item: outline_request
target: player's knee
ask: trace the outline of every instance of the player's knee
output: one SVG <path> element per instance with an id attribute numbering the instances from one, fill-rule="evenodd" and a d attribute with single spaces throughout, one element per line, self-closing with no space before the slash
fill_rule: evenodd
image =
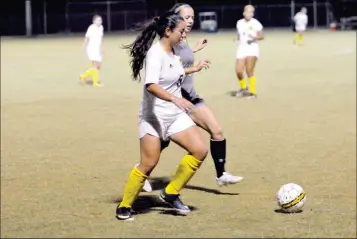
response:
<path id="1" fill-rule="evenodd" d="M 223 131 L 221 127 L 219 126 L 215 126 L 217 127 L 212 127 L 210 130 L 211 138 L 214 140 L 223 140 L 224 138 Z"/>
<path id="2" fill-rule="evenodd" d="M 201 161 L 203 161 L 206 157 L 208 153 L 208 150 L 204 143 L 202 141 L 202 144 L 197 144 L 197 146 L 196 146 L 191 150 L 190 154 L 197 159 Z"/>
<path id="3" fill-rule="evenodd" d="M 145 159 L 143 160 L 142 160 L 138 166 L 138 169 L 144 174 L 148 176 L 150 175 L 150 174 L 156 166 L 158 161 L 156 160 Z"/>
<path id="4" fill-rule="evenodd" d="M 237 75 L 239 79 L 244 79 L 244 71 L 242 70 L 237 70 Z"/>
<path id="5" fill-rule="evenodd" d="M 254 69 L 247 69 L 247 76 L 250 77 L 254 76 Z"/>

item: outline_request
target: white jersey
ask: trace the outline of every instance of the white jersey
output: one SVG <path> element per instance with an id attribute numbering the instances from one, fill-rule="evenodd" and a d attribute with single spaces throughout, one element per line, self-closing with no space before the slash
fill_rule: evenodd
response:
<path id="1" fill-rule="evenodd" d="M 295 27 L 297 30 L 300 29 L 305 30 L 308 23 L 308 16 L 305 14 L 301 12 L 298 12 L 294 17 Z"/>
<path id="2" fill-rule="evenodd" d="M 102 43 L 102 39 L 104 34 L 104 30 L 103 26 L 99 26 L 99 27 L 94 24 L 93 24 L 89 26 L 85 35 L 86 38 L 88 38 L 87 50 L 99 50 L 100 48 Z"/>
<path id="3" fill-rule="evenodd" d="M 145 69 L 143 101 L 142 101 L 139 115 L 141 119 L 158 118 L 170 124 L 171 121 L 176 119 L 177 116 L 183 112 L 182 110 L 172 103 L 158 98 L 150 93 L 146 89 L 146 85 L 152 83 L 157 84 L 166 91 L 177 97 L 182 98 L 181 91 L 181 85 L 184 79 L 185 73 L 180 61 L 179 57 L 164 51 L 159 41 L 151 47 L 148 52 L 145 61 Z"/>
<path id="4" fill-rule="evenodd" d="M 263 30 L 263 26 L 262 25 L 257 19 L 253 18 L 248 21 L 244 19 L 239 20 L 236 25 L 237 29 L 237 33 L 239 37 L 239 43 L 238 48 L 236 54 L 236 59 L 243 59 L 247 57 L 259 57 L 259 46 L 257 42 L 258 41 L 255 41 L 249 44 L 248 41 L 254 39 L 251 37 L 256 37 L 258 33 L 259 32 Z"/>
<path id="5" fill-rule="evenodd" d="M 237 21 L 236 27 L 237 29 L 237 33 L 239 37 L 239 45 L 247 45 L 252 46 L 257 45 L 257 42 L 256 42 L 249 44 L 248 45 L 248 40 L 253 40 L 250 36 L 256 37 L 258 32 L 263 30 L 263 26 L 262 25 L 257 19 L 253 18 L 248 21 L 244 20 L 246 19 L 241 19 Z"/>

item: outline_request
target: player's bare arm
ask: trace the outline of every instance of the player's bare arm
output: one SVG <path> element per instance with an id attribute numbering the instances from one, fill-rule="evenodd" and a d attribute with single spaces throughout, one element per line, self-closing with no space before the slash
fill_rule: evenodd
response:
<path id="1" fill-rule="evenodd" d="M 207 39 L 200 39 L 196 44 L 194 48 L 192 48 L 193 53 L 195 53 L 201 50 L 205 47 L 206 47 L 207 43 Z"/>
<path id="2" fill-rule="evenodd" d="M 259 31 L 258 33 L 257 31 L 257 36 L 254 38 L 257 40 L 263 40 L 264 38 L 264 36 L 263 31 Z"/>
<path id="3" fill-rule="evenodd" d="M 204 67 L 204 69 L 208 69 L 211 63 L 209 60 L 201 60 L 196 66 L 187 68 L 184 69 L 186 75 L 195 73 L 201 71 Z"/>
<path id="4" fill-rule="evenodd" d="M 264 36 L 263 31 L 259 31 L 258 33 L 257 31 L 257 36 L 255 37 L 251 35 L 248 36 L 251 38 L 252 38 L 252 40 L 248 40 L 248 44 L 252 44 L 251 43 L 259 41 L 264 39 Z"/>

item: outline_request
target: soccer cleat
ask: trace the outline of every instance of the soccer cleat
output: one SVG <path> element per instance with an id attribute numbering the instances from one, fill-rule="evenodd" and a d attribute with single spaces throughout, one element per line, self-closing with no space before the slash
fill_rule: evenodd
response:
<path id="1" fill-rule="evenodd" d="M 131 208 L 121 207 L 117 207 L 116 212 L 116 218 L 119 220 L 129 221 L 134 220 L 133 216 L 132 215 L 132 210 Z"/>
<path id="2" fill-rule="evenodd" d="M 80 81 L 82 85 L 85 85 L 86 83 L 86 78 L 80 76 L 79 79 L 80 77 Z"/>
<path id="3" fill-rule="evenodd" d="M 250 92 L 248 92 L 245 96 L 245 98 L 249 99 L 253 99 L 257 98 L 257 94 L 254 94 Z"/>
<path id="4" fill-rule="evenodd" d="M 244 89 L 240 89 L 239 91 L 237 91 L 235 96 L 237 97 L 241 97 L 246 96 L 248 92 L 248 88 Z"/>
<path id="5" fill-rule="evenodd" d="M 225 172 L 224 172 L 222 176 L 218 178 L 216 178 L 216 182 L 218 186 L 225 186 L 229 184 L 235 184 L 243 180 L 243 177 L 239 176 L 234 176 L 229 173 Z"/>
<path id="6" fill-rule="evenodd" d="M 93 87 L 103 87 L 104 85 L 100 83 L 93 83 Z"/>
<path id="7" fill-rule="evenodd" d="M 172 207 L 179 213 L 182 215 L 185 215 L 191 212 L 191 211 L 188 206 L 185 205 L 181 200 L 178 195 L 167 194 L 165 191 L 165 189 L 163 189 L 160 194 L 159 198 L 164 202 L 166 203 Z"/>

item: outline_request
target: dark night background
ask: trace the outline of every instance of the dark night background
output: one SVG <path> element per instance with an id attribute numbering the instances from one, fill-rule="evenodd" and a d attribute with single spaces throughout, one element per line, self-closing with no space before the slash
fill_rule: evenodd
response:
<path id="1" fill-rule="evenodd" d="M 235 5 L 242 6 L 248 4 L 249 0 L 221 0 L 219 1 L 187 0 L 184 2 L 189 4 L 195 8 L 197 12 L 201 10 L 216 10 L 218 17 L 219 27 L 224 28 L 230 28 L 235 27 L 235 23 L 241 16 L 241 9 L 232 7 Z M 0 7 L 1 27 L 0 29 L 1 35 L 22 35 L 26 33 L 25 22 L 25 0 L 0 0 Z M 289 27 L 290 23 L 290 8 L 265 8 L 261 5 L 268 4 L 272 5 L 279 4 L 290 4 L 290 0 L 274 0 L 276 1 L 251 0 L 252 4 L 257 7 L 256 13 L 256 17 L 263 22 L 266 27 L 271 27 L 275 26 L 284 27 Z M 143 15 L 135 17 L 134 11 L 140 11 L 144 12 L 146 17 L 151 17 L 172 7 L 175 3 L 181 1 L 169 0 L 147 0 L 146 5 L 141 3 L 131 3 L 121 0 L 125 3 L 111 7 L 113 11 L 127 11 L 131 13 L 127 19 L 127 24 L 131 24 L 143 20 Z M 79 32 L 84 31 L 91 22 L 91 14 L 98 12 L 103 16 L 104 24 L 106 28 L 105 4 L 101 6 L 97 5 L 81 4 L 76 6 L 71 5 L 70 24 L 70 32 Z M 67 27 L 65 15 L 67 3 L 74 1 L 66 0 L 47 0 L 47 32 L 48 34 L 65 32 Z M 357 0 L 330 0 L 331 5 L 335 19 L 345 16 L 357 15 Z M 43 12 L 44 0 L 32 0 L 32 12 L 33 34 L 44 34 L 44 16 Z M 123 15 L 117 14 L 112 15 L 112 30 L 125 30 L 123 22 Z M 318 25 L 326 25 L 326 9 L 322 6 L 318 8 Z M 297 12 L 303 4 L 311 4 L 313 0 L 295 0 L 296 7 Z M 312 8 L 308 6 L 310 20 L 309 25 L 313 24 L 312 17 Z M 224 16 L 223 17 L 217 9 L 221 6 L 225 6 Z M 78 2 L 107 2 L 98 0 L 77 1 Z M 316 1 L 323 6 L 324 1 Z"/>

